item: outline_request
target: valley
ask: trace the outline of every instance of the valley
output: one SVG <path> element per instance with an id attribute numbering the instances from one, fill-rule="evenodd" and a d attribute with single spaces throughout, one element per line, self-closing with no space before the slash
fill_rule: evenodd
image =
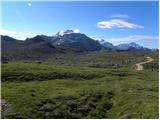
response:
<path id="1" fill-rule="evenodd" d="M 99 51 L 81 54 L 67 54 L 50 58 L 40 62 L 33 60 L 13 60 L 6 63 L 2 63 L 2 98 L 5 100 L 6 104 L 9 108 L 2 112 L 2 118 L 47 118 L 96 118 L 158 118 L 158 52 L 116 52 Z M 151 56 L 154 60 L 149 63 L 146 63 L 143 70 L 137 71 L 134 67 L 135 64 L 142 61 L 147 61 L 147 56 Z"/>
<path id="2" fill-rule="evenodd" d="M 1 119 L 159 119 L 159 28 L 159 3 L 157 0 L 151 1 L 108 1 L 104 0 L 100 1 L 88 1 L 80 0 L 76 1 L 60 0 L 56 1 L 52 0 L 19 0 L 15 1 L 9 0 L 2 0 L 1 5 L 1 26 L 0 30 L 1 50 Z"/>
<path id="3" fill-rule="evenodd" d="M 81 119 L 94 118 L 98 119 L 107 118 L 125 118 L 123 119 L 132 118 L 158 118 L 158 78 L 159 68 L 158 57 L 159 49 L 151 49 L 143 47 L 135 43 L 123 44 L 114 47 L 111 43 L 104 43 L 93 39 L 81 33 L 75 33 L 70 30 L 63 33 L 58 32 L 55 36 L 38 35 L 32 38 L 28 38 L 24 41 L 19 40 L 6 36 L 1 36 L 2 44 L 1 66 L 2 96 L 2 118 L 15 119 L 63 119 Z"/>

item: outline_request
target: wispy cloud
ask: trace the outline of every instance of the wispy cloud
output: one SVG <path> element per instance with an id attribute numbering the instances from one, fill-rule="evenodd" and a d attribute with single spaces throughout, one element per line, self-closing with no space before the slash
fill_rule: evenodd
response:
<path id="1" fill-rule="evenodd" d="M 10 35 L 10 36 L 20 40 L 25 40 L 27 38 L 35 37 L 37 35 L 41 35 L 37 33 L 36 33 L 25 32 L 27 33 L 23 32 L 23 33 L 19 33 L 14 35 Z"/>
<path id="2" fill-rule="evenodd" d="M 12 30 L 0 29 L 0 35 L 12 35 L 19 34 L 17 32 Z"/>
<path id="3" fill-rule="evenodd" d="M 111 15 L 110 18 L 128 18 L 130 16 L 123 14 L 113 14 L 115 15 Z"/>
<path id="4" fill-rule="evenodd" d="M 121 19 L 110 19 L 112 20 L 98 22 L 97 25 L 97 27 L 102 28 L 127 28 L 131 29 L 144 28 L 143 26 L 133 23 L 131 23 Z"/>
<path id="5" fill-rule="evenodd" d="M 91 35 L 93 36 L 87 36 L 95 40 L 99 40 L 99 42 L 102 38 L 99 37 L 94 35 L 95 36 Z"/>
<path id="6" fill-rule="evenodd" d="M 36 33 L 26 32 L 19 32 L 11 30 L 4 29 L 0 29 L 0 35 L 7 35 L 20 40 L 24 40 L 28 37 L 33 37 L 39 34 Z"/>
<path id="7" fill-rule="evenodd" d="M 106 38 L 105 40 L 116 44 L 125 43 L 134 42 L 142 40 L 158 40 L 159 39 L 158 36 L 143 35 L 142 35 L 134 35 L 130 36 L 117 38 Z"/>

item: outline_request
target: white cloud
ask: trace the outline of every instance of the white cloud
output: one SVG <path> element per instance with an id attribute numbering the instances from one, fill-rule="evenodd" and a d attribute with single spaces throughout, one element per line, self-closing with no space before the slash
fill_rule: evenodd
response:
<path id="1" fill-rule="evenodd" d="M 29 2 L 28 5 L 30 7 L 33 5 Z"/>
<path id="2" fill-rule="evenodd" d="M 12 30 L 0 29 L 0 35 L 12 35 L 19 34 L 17 32 Z"/>
<path id="3" fill-rule="evenodd" d="M 141 28 L 145 28 L 143 26 L 136 24 L 127 22 L 127 21 L 120 19 L 110 19 L 112 20 L 98 22 L 97 25 L 97 27 L 102 28 L 127 28 L 132 29 Z"/>
<path id="4" fill-rule="evenodd" d="M 9 35 L 12 37 L 19 40 L 25 40 L 27 38 L 35 37 L 37 35 L 41 35 L 36 33 L 31 33 L 27 32 L 29 33 L 20 33 L 13 35 Z"/>
<path id="5" fill-rule="evenodd" d="M 112 18 L 128 18 L 130 16 L 123 14 L 115 14 L 110 16 Z"/>
<path id="6" fill-rule="evenodd" d="M 87 36 L 95 40 L 99 40 L 100 41 L 102 39 L 96 36 Z"/>
<path id="7" fill-rule="evenodd" d="M 24 40 L 28 37 L 33 37 L 39 34 L 35 33 L 25 32 L 17 32 L 12 30 L 0 29 L 0 35 L 7 35 L 20 40 Z"/>
<path id="8" fill-rule="evenodd" d="M 77 27 L 74 31 L 74 33 L 80 33 L 80 31 Z"/>
<path id="9" fill-rule="evenodd" d="M 158 36 L 143 35 L 142 35 L 134 35 L 130 36 L 117 38 L 107 38 L 104 40 L 117 44 L 124 43 L 135 42 L 141 40 L 158 40 L 159 39 Z"/>

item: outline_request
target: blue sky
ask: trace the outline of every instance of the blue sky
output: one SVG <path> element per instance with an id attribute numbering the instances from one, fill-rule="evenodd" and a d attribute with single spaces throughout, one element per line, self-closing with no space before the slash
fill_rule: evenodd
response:
<path id="1" fill-rule="evenodd" d="M 134 1 L 116 2 L 114 1 L 88 2 L 83 1 L 79 2 L 57 2 L 49 1 L 45 2 L 43 1 L 39 2 L 27 1 L 20 2 L 2 2 L 2 8 L 1 31 L 0 29 L 1 34 L 6 34 L 19 39 L 24 39 L 27 37 L 32 37 L 38 34 L 53 35 L 57 32 L 62 30 L 71 29 L 76 29 L 76 32 L 80 32 L 85 34 L 93 38 L 98 39 L 104 39 L 115 44 L 134 42 L 147 47 L 154 48 L 158 48 L 158 2 L 154 1 Z"/>

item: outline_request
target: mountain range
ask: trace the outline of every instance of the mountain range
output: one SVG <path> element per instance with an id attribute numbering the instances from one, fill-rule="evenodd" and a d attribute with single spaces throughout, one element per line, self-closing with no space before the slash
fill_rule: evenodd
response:
<path id="1" fill-rule="evenodd" d="M 10 56 L 14 58 L 15 57 L 22 57 L 27 59 L 27 58 L 33 57 L 37 57 L 41 58 L 47 56 L 47 55 L 63 53 L 71 52 L 75 52 L 94 51 L 98 51 L 102 49 L 105 49 L 113 51 L 153 51 L 152 49 L 146 48 L 137 44 L 133 42 L 128 44 L 120 44 L 115 46 L 111 43 L 107 42 L 104 40 L 99 41 L 91 38 L 84 34 L 80 33 L 76 33 L 72 30 L 68 30 L 64 32 L 59 32 L 54 35 L 55 36 L 38 35 L 34 37 L 30 38 L 26 38 L 26 40 L 22 41 L 23 40 L 18 40 L 8 36 L 2 36 L 1 34 L 1 45 L 2 57 Z"/>
<path id="2" fill-rule="evenodd" d="M 121 44 L 115 46 L 111 43 L 104 41 L 106 40 L 101 40 L 100 42 L 103 47 L 107 49 L 116 50 L 131 51 L 153 51 L 153 49 L 146 48 L 135 43 L 136 42 L 127 43 L 129 44 L 125 43 Z"/>

